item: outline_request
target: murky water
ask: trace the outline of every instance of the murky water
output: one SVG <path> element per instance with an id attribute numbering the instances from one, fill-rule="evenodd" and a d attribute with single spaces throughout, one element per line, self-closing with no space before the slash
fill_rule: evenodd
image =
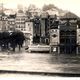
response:
<path id="1" fill-rule="evenodd" d="M 63 54 L 55 55 L 57 54 L 52 54 L 52 56 L 50 60 L 52 60 L 49 62 L 54 63 L 55 63 L 62 64 L 60 63 L 67 64 L 79 64 L 80 62 L 80 55 L 74 54 Z"/>
<path id="2" fill-rule="evenodd" d="M 75 55 L 63 54 L 59 54 L 58 56 L 58 54 L 42 53 L 31 53 L 23 52 L 11 53 L 3 52 L 5 53 L 0 53 L 0 70 L 10 70 L 25 71 L 32 71 L 37 72 L 35 71 L 40 72 L 51 72 L 55 73 L 53 72 L 62 73 L 80 73 L 80 55 Z"/>

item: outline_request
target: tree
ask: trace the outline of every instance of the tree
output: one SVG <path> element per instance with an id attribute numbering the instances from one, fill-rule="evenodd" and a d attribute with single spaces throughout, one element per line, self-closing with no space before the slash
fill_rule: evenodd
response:
<path id="1" fill-rule="evenodd" d="M 18 46 L 19 44 L 19 52 L 20 50 L 23 45 L 25 38 L 23 33 L 21 32 L 17 32 L 16 37 L 16 42 Z"/>
<path id="2" fill-rule="evenodd" d="M 9 45 L 8 47 L 9 43 L 9 32 L 3 31 L 5 32 L 1 32 L 0 35 L 0 44 L 2 51 L 5 50 L 9 49 Z"/>
<path id="3" fill-rule="evenodd" d="M 14 52 L 16 50 L 14 49 L 18 46 L 19 46 L 19 50 L 20 52 L 21 48 L 23 45 L 25 38 L 24 34 L 22 33 L 24 32 L 16 31 L 12 32 L 4 31 L 5 32 L 0 32 L 0 46 L 2 51 L 9 50 L 10 50 L 10 48 L 11 46 Z"/>
<path id="4" fill-rule="evenodd" d="M 16 32 L 11 32 L 10 39 L 10 47 L 14 48 L 13 49 L 14 52 L 16 47 L 17 46 L 16 41 Z"/>
<path id="5" fill-rule="evenodd" d="M 15 50 L 15 49 L 17 46 L 18 44 L 19 48 L 19 52 L 24 42 L 25 38 L 25 37 L 23 33 L 19 31 L 14 31 L 16 32 L 12 32 L 12 34 L 10 36 L 10 42 L 11 46 L 13 49 L 14 52 Z"/>

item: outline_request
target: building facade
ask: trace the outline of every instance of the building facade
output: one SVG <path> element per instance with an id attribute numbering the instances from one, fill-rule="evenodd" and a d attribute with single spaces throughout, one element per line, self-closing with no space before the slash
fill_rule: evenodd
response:
<path id="1" fill-rule="evenodd" d="M 45 44 L 49 44 L 49 17 L 47 13 L 43 13 L 41 16 L 41 43 Z"/>
<path id="2" fill-rule="evenodd" d="M 13 15 L 9 15 L 8 18 L 8 30 L 12 31 L 15 30 L 15 23 L 16 25 L 15 21 L 16 15 L 15 14 Z"/>
<path id="3" fill-rule="evenodd" d="M 8 30 L 8 20 L 7 15 L 3 14 L 1 14 L 0 17 L 0 29 L 1 31 L 5 31 Z"/>
<path id="4" fill-rule="evenodd" d="M 72 54 L 77 53 L 77 55 L 80 51 L 80 43 L 79 45 L 80 41 L 80 37 L 78 36 L 80 36 L 80 32 L 79 25 L 77 23 L 77 19 L 75 18 L 62 18 L 64 19 L 60 19 L 58 26 L 55 27 L 54 24 L 50 30 L 50 46 L 51 50 L 50 48 L 51 52 L 59 53 Z"/>
<path id="5" fill-rule="evenodd" d="M 26 38 L 25 45 L 27 46 L 33 44 L 33 22 L 30 20 L 26 20 L 25 25 L 25 29 L 24 33 Z"/>
<path id="6" fill-rule="evenodd" d="M 40 43 L 41 30 L 41 28 L 40 17 L 36 16 L 33 20 L 33 43 L 35 44 Z"/>
<path id="7" fill-rule="evenodd" d="M 77 31 L 76 29 L 77 33 L 77 40 L 76 38 L 77 42 L 77 49 L 76 47 L 77 51 L 77 55 L 78 54 L 80 53 L 80 21 L 79 24 L 77 26 Z"/>
<path id="8" fill-rule="evenodd" d="M 21 10 L 19 10 L 16 15 L 15 24 L 16 22 L 15 29 L 23 32 L 25 31 L 25 22 L 27 18 L 26 14 Z"/>
<path id="9" fill-rule="evenodd" d="M 59 21 L 55 20 L 53 24 L 52 26 L 51 24 L 50 31 L 50 52 L 59 53 L 60 53 L 60 45 L 59 47 L 60 41 L 60 30 Z M 56 25 L 56 23 L 57 23 L 57 24 Z"/>

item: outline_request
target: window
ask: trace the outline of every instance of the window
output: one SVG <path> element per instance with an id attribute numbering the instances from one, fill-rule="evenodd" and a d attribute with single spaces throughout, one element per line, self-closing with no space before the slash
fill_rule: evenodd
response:
<path id="1" fill-rule="evenodd" d="M 30 24 L 27 25 L 30 26 Z"/>
<path id="2" fill-rule="evenodd" d="M 53 32 L 57 32 L 56 28 L 55 30 L 54 28 Z"/>
<path id="3" fill-rule="evenodd" d="M 23 28 L 20 29 L 23 31 Z"/>

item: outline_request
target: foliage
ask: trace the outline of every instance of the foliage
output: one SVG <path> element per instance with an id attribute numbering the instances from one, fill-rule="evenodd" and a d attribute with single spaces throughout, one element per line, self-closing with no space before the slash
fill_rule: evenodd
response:
<path id="1" fill-rule="evenodd" d="M 18 31 L 16 32 L 17 31 L 13 32 L 0 32 L 0 46 L 2 51 L 5 50 L 10 50 L 11 46 L 12 47 L 14 52 L 16 50 L 14 49 L 18 46 L 19 46 L 19 50 L 20 50 L 22 46 L 25 39 L 25 37 L 23 33 Z"/>

